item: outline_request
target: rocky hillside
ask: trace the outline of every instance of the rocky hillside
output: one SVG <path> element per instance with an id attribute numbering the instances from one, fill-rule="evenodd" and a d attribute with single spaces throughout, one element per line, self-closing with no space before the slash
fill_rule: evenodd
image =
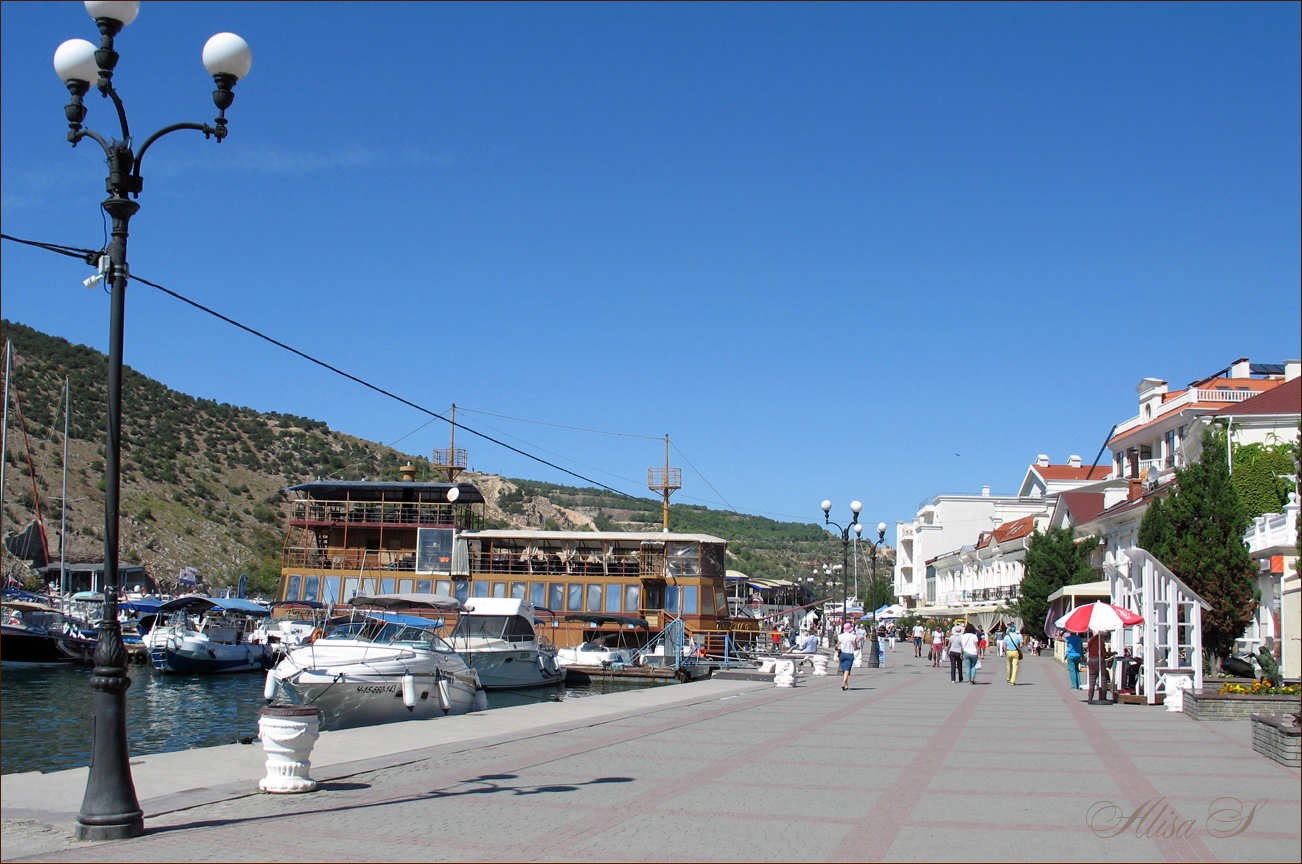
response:
<path id="1" fill-rule="evenodd" d="M 170 583 L 182 567 L 196 567 L 209 585 L 231 584 L 243 572 L 264 590 L 274 584 L 283 535 L 284 487 L 315 477 L 399 479 L 398 466 L 411 462 L 419 479 L 433 479 L 427 459 L 328 429 L 324 423 L 298 416 L 260 412 L 181 394 L 127 368 L 124 375 L 123 460 L 121 547 L 123 562 L 142 563 L 159 583 Z M 64 380 L 70 381 L 72 407 L 68 448 L 66 557 L 73 562 L 102 560 L 103 527 L 104 387 L 107 359 L 101 352 L 3 320 L 0 334 L 14 349 L 3 511 L 6 538 L 33 524 L 40 503 L 51 560 L 57 560 L 61 514 Z M 490 519 L 499 526 L 605 530 L 658 530 L 661 504 L 651 498 L 631 500 L 601 491 L 468 472 L 464 477 L 484 491 Z M 730 540 L 731 567 L 755 576 L 782 577 L 809 572 L 815 562 L 840 560 L 840 544 L 819 527 L 675 504 L 670 510 L 673 530 L 713 534 Z M 5 572 L 25 575 L 25 566 L 5 550 Z"/>

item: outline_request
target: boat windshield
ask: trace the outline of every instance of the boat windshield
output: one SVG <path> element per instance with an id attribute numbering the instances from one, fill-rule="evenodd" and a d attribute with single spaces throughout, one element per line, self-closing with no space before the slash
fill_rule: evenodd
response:
<path id="1" fill-rule="evenodd" d="M 485 615 L 461 615 L 451 635 L 454 641 L 459 638 L 473 638 L 504 639 L 510 642 L 531 642 L 535 637 L 534 629 L 527 619 L 521 616 Z"/>
<path id="2" fill-rule="evenodd" d="M 339 624 L 323 640 L 348 640 L 407 646 L 417 650 L 449 652 L 452 650 L 445 641 L 430 629 L 403 624 L 369 619 Z"/>

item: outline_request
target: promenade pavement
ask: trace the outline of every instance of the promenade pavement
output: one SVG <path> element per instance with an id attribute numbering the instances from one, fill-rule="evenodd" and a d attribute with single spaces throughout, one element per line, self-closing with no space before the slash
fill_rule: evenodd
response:
<path id="1" fill-rule="evenodd" d="M 86 772 L 8 775 L 3 780 L 3 861 L 647 861 L 851 861 L 866 860 L 1227 861 L 1300 860 L 1300 775 L 1252 752 L 1246 721 L 1199 722 L 1157 707 L 1085 704 L 1084 693 L 1069 690 L 1063 668 L 1048 657 L 1025 659 L 1017 688 L 1006 684 L 1001 660 L 991 654 L 975 686 L 949 683 L 948 669 L 933 669 L 903 644 L 881 670 L 857 669 L 844 693 L 837 677 L 802 677 L 797 688 L 718 680 L 323 735 L 312 762 L 318 792 L 283 797 L 257 793 L 261 748 L 236 745 L 133 760 L 148 834 L 122 842 L 83 844 L 70 840 Z"/>

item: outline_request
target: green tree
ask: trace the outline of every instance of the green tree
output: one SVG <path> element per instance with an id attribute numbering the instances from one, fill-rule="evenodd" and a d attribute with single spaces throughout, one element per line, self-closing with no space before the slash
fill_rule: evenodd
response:
<path id="1" fill-rule="evenodd" d="M 1025 632 L 1033 636 L 1044 638 L 1045 619 L 1049 608 L 1048 596 L 1064 586 L 1095 581 L 1096 576 L 1090 564 L 1091 553 L 1098 541 L 1094 538 L 1076 543 L 1074 525 L 1066 528 L 1049 528 L 1043 532 L 1036 530 L 1029 540 L 1024 562 L 1025 569 L 1017 601 L 1008 605 L 1011 610 L 1022 619 Z"/>
<path id="2" fill-rule="evenodd" d="M 1241 636 L 1254 610 L 1251 558 L 1242 539 L 1250 520 L 1229 473 L 1224 433 L 1209 430 L 1204 435 L 1200 461 L 1176 473 L 1175 490 L 1162 505 L 1151 504 L 1140 527 L 1139 543 L 1212 606 L 1201 614 L 1204 650 L 1218 657 L 1228 656 L 1236 639 Z"/>
<path id="3" fill-rule="evenodd" d="M 1263 514 L 1281 512 L 1288 499 L 1288 493 L 1297 489 L 1295 460 L 1296 445 L 1288 444 L 1267 445 L 1257 443 L 1234 446 L 1232 482 L 1244 505 L 1247 517 L 1251 519 Z"/>

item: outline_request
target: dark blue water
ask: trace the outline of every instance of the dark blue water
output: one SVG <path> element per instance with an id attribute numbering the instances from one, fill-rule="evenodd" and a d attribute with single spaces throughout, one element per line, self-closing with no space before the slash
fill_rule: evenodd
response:
<path id="1" fill-rule="evenodd" d="M 148 667 L 132 666 L 129 671 L 133 683 L 127 694 L 129 748 L 132 757 L 199 747 L 230 744 L 256 734 L 259 710 L 266 704 L 262 696 L 263 674 L 236 674 L 201 676 L 161 675 Z M 0 678 L 0 775 L 37 770 L 46 772 L 86 766 L 89 760 L 92 696 L 89 667 L 6 668 Z M 490 708 L 588 696 L 606 692 L 599 683 L 588 687 L 549 687 L 512 691 L 493 691 L 488 694 Z M 625 684 L 608 689 L 629 689 Z"/>

